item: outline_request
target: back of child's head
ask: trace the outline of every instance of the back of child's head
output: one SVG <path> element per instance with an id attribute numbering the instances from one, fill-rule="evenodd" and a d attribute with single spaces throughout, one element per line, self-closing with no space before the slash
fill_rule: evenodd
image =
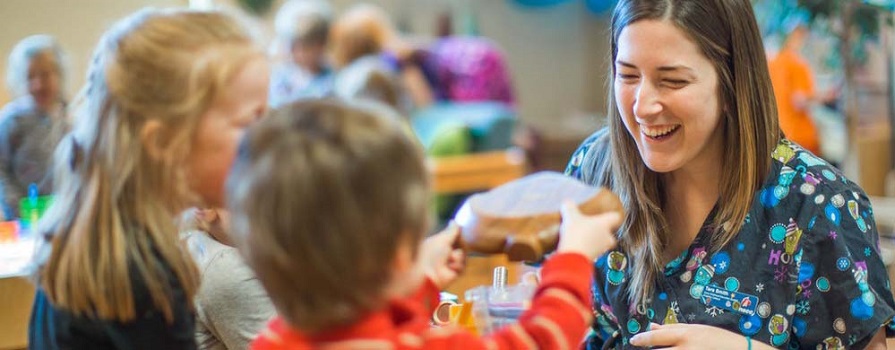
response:
<path id="1" fill-rule="evenodd" d="M 72 131 L 61 143 L 56 152 L 56 198 L 37 230 L 52 246 L 52 253 L 43 262 L 40 276 L 43 289 L 56 305 L 77 314 L 92 314 L 102 318 L 126 321 L 136 318 L 130 271 L 134 270 L 145 283 L 155 304 L 170 320 L 171 312 L 169 283 L 162 266 L 169 266 L 190 300 L 197 286 L 195 267 L 187 254 L 179 247 L 174 216 L 199 199 L 187 182 L 186 163 L 200 118 L 245 64 L 262 54 L 246 30 L 238 21 L 222 13 L 178 10 L 143 10 L 118 22 L 102 37 L 90 63 L 86 85 L 79 98 Z"/>
<path id="2" fill-rule="evenodd" d="M 428 177 L 420 148 L 408 136 L 397 121 L 337 101 L 307 101 L 285 106 L 275 111 L 248 131 L 240 146 L 239 154 L 227 182 L 228 200 L 232 216 L 232 228 L 237 244 L 269 294 L 279 314 L 291 325 L 308 333 L 349 324 L 365 313 L 383 305 L 385 289 L 391 278 L 398 245 L 408 244 L 415 249 L 427 229 Z"/>
<path id="3" fill-rule="evenodd" d="M 339 71 L 333 83 L 333 95 L 346 100 L 368 99 L 380 102 L 404 114 L 409 108 L 406 96 L 398 76 L 390 70 L 386 63 L 377 57 L 367 57 L 356 60 Z"/>

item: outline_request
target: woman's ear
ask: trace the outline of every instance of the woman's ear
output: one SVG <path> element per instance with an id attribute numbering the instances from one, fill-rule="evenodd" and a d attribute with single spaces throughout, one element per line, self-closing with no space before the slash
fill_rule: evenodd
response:
<path id="1" fill-rule="evenodd" d="M 160 142 L 160 135 L 162 131 L 162 123 L 156 119 L 151 119 L 144 124 L 140 131 L 140 140 L 148 155 L 155 160 L 161 160 L 164 156 L 163 148 Z"/>

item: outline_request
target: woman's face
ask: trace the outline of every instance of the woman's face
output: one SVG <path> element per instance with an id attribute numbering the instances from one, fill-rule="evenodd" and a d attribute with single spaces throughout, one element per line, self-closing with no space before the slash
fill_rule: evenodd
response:
<path id="1" fill-rule="evenodd" d="M 58 63 L 52 54 L 46 52 L 35 55 L 29 63 L 27 75 L 27 87 L 29 95 L 33 98 L 36 105 L 41 111 L 51 111 L 61 99 L 61 80 Z"/>
<path id="2" fill-rule="evenodd" d="M 257 58 L 246 64 L 242 69 L 228 84 L 217 99 L 201 117 L 188 160 L 188 172 L 191 188 L 200 195 L 205 205 L 213 207 L 223 207 L 225 203 L 224 198 L 224 184 L 229 170 L 235 159 L 238 144 L 246 128 L 263 115 L 267 108 L 269 75 L 269 65 L 265 59 Z"/>
<path id="3" fill-rule="evenodd" d="M 720 162 L 722 142 L 721 121 L 721 108 L 719 96 L 719 79 L 713 65 L 700 51 L 697 45 L 682 31 L 668 21 L 656 20 L 642 20 L 629 25 L 623 29 L 618 38 L 618 51 L 615 63 L 614 92 L 618 109 L 626 128 L 633 139 L 646 166 L 657 173 L 669 173 L 685 168 Z"/>

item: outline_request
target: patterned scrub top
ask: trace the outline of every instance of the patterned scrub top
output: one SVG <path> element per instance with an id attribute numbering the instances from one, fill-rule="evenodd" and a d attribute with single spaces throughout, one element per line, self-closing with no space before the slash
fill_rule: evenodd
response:
<path id="1" fill-rule="evenodd" d="M 883 325 L 887 325 L 887 333 L 893 334 L 891 322 L 895 312 L 888 274 L 879 254 L 878 236 L 869 199 L 859 186 L 845 178 L 837 169 L 788 140 L 782 140 L 773 153 L 771 172 L 754 200 L 741 231 L 715 254 L 707 250 L 711 234 L 705 225 L 688 249 L 667 265 L 651 299 L 642 307 L 630 307 L 625 295 L 633 261 L 622 251 L 611 251 L 597 260 L 593 293 L 595 321 L 587 343 L 588 348 L 632 348 L 628 342 L 632 336 L 647 329 L 650 321 L 658 324 L 689 323 L 716 326 L 783 349 L 816 349 L 862 348 Z M 580 179 L 582 159 L 604 131 L 593 134 L 574 154 L 565 173 Z M 715 214 L 714 209 L 705 223 L 710 223 Z"/>

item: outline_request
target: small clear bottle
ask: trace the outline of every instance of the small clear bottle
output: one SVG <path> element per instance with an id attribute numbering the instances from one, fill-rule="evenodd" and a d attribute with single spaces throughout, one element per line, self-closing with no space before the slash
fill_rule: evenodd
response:
<path id="1" fill-rule="evenodd" d="M 492 328 L 496 329 L 509 324 L 515 323 L 519 316 L 523 310 L 521 300 L 516 300 L 513 288 L 507 286 L 508 272 L 506 266 L 498 266 L 493 270 L 492 285 L 488 298 L 488 313 L 491 320 Z"/>
<path id="2" fill-rule="evenodd" d="M 532 296 L 537 286 L 528 284 L 508 285 L 508 269 L 504 266 L 498 266 L 493 271 L 492 282 L 491 286 L 480 286 L 465 292 L 466 300 L 474 303 L 473 314 L 480 335 L 488 335 L 504 326 L 514 324 L 525 310 L 529 308 Z"/>

